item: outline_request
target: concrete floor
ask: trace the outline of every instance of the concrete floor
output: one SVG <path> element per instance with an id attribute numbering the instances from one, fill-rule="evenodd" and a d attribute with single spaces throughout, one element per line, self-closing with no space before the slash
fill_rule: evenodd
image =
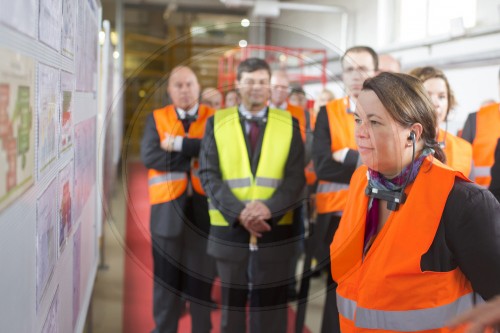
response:
<path id="1" fill-rule="evenodd" d="M 121 333 L 123 321 L 122 314 L 123 307 L 124 249 L 126 216 L 123 184 L 120 180 L 116 185 L 110 209 L 111 213 L 104 227 L 104 241 L 103 264 L 97 273 L 88 323 L 86 331 L 90 333 Z M 306 326 L 314 333 L 320 333 L 321 322 L 325 291 L 325 285 L 326 275 L 311 279 L 310 296 L 306 316 Z M 298 268 L 302 267 L 302 262 L 299 262 Z M 291 306 L 296 307 L 295 302 Z"/>

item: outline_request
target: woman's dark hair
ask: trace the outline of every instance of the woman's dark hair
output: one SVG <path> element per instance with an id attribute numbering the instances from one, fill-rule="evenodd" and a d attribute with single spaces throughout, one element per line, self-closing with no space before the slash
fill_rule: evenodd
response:
<path id="1" fill-rule="evenodd" d="M 254 72 L 258 70 L 265 70 L 269 73 L 269 77 L 271 77 L 271 70 L 269 65 L 265 60 L 258 58 L 248 58 L 239 64 L 237 70 L 237 78 L 238 82 L 241 78 L 243 72 L 251 73 Z"/>
<path id="2" fill-rule="evenodd" d="M 437 116 L 432 103 L 429 98 L 420 80 L 413 76 L 405 74 L 395 73 L 383 72 L 376 76 L 365 80 L 363 86 L 363 90 L 370 90 L 374 92 L 394 120 L 402 126 L 407 128 L 416 123 L 420 123 L 423 128 L 421 136 L 425 147 L 431 148 L 435 151 L 434 156 L 439 160 L 444 163 L 446 159 L 444 153 L 436 141 Z"/>
<path id="3" fill-rule="evenodd" d="M 414 76 L 420 79 L 422 83 L 428 80 L 433 78 L 437 78 L 442 79 L 445 83 L 447 89 L 448 101 L 448 109 L 446 110 L 446 114 L 445 121 L 449 114 L 450 110 L 452 110 L 457 104 L 454 93 L 450 86 L 448 79 L 442 71 L 434 67 L 427 66 L 425 67 L 419 67 L 414 69 L 409 72 L 409 74 Z"/>

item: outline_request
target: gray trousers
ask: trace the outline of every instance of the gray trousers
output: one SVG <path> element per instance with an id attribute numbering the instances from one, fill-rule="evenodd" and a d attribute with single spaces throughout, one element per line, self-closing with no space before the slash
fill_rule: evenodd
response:
<path id="1" fill-rule="evenodd" d="M 250 254 L 246 259 L 238 262 L 234 261 L 216 259 L 216 267 L 221 280 L 222 298 L 222 308 L 221 333 L 242 333 L 247 331 L 246 318 L 247 304 L 249 313 L 249 328 L 251 333 L 287 333 L 287 291 L 291 278 L 289 273 L 290 262 L 288 258 L 272 261 L 259 255 L 260 251 L 250 252 Z"/>

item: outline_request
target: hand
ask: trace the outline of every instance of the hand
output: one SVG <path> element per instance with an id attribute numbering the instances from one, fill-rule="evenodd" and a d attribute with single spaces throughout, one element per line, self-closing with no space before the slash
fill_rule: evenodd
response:
<path id="1" fill-rule="evenodd" d="M 161 141 L 160 145 L 162 149 L 168 152 L 172 152 L 173 151 L 175 136 L 170 135 L 166 133 L 165 134 L 165 138 Z"/>
<path id="2" fill-rule="evenodd" d="M 271 216 L 269 209 L 263 203 L 255 201 L 247 204 L 246 206 L 240 214 L 239 218 L 240 222 L 245 229 L 252 235 L 259 238 L 262 237 L 262 232 L 267 232 L 271 230 L 271 228 L 265 220 L 269 219 Z"/>
<path id="3" fill-rule="evenodd" d="M 500 324 L 500 296 L 498 296 L 485 303 L 481 304 L 470 310 L 458 316 L 449 323 L 450 328 L 453 329 L 462 324 L 468 324 L 465 330 L 465 333 L 479 333 L 484 332 L 488 329 L 493 330 L 498 329 Z"/>
<path id="4" fill-rule="evenodd" d="M 269 209 L 265 204 L 260 201 L 252 201 L 246 205 L 246 209 L 248 209 L 252 211 L 257 216 L 261 219 L 263 220 L 267 220 L 271 218 L 271 213 Z"/>
<path id="5" fill-rule="evenodd" d="M 345 147 L 347 148 L 343 148 L 334 152 L 333 151 L 332 158 L 333 160 L 339 163 L 343 163 L 347 154 L 347 153 L 349 150 L 349 148 Z"/>

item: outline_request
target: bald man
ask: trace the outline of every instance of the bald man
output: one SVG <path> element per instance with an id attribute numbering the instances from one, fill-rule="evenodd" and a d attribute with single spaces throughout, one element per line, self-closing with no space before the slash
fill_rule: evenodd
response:
<path id="1" fill-rule="evenodd" d="M 150 229 L 153 248 L 154 272 L 154 294 L 153 307 L 155 326 L 154 333 L 176 333 L 183 303 L 183 297 L 190 301 L 190 311 L 192 319 L 192 332 L 209 333 L 211 329 L 210 312 L 211 301 L 210 297 L 211 285 L 214 275 L 215 265 L 212 259 L 206 255 L 207 238 L 209 226 L 209 221 L 207 200 L 198 177 L 198 158 L 201 140 L 204 134 L 206 120 L 214 113 L 213 109 L 198 102 L 200 87 L 196 76 L 190 68 L 182 66 L 173 69 L 170 73 L 167 90 L 173 104 L 155 110 L 148 116 L 141 144 L 141 159 L 149 171 L 149 195 L 151 207 Z"/>
<path id="2" fill-rule="evenodd" d="M 221 109 L 223 100 L 223 96 L 221 92 L 215 88 L 211 87 L 206 87 L 208 88 L 203 89 L 201 96 L 201 102 L 204 104 L 211 106 L 214 110 L 218 110 Z"/>

